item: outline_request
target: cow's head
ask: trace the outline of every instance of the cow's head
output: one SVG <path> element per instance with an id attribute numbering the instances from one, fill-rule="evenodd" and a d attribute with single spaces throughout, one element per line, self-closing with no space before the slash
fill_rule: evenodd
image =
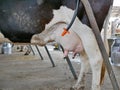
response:
<path id="1" fill-rule="evenodd" d="M 63 30 L 64 26 L 65 28 L 70 21 L 72 19 L 68 17 L 67 14 L 65 14 L 66 11 L 64 10 L 68 8 L 67 7 L 63 7 L 63 6 L 58 10 L 53 10 L 53 16 L 54 14 L 52 21 L 51 19 L 51 23 L 50 21 L 49 23 L 45 25 L 45 28 L 42 33 L 33 35 L 32 40 L 31 38 L 31 43 L 36 43 L 42 46 L 51 41 L 54 41 L 55 39 L 55 35 L 61 34 Z M 73 10 L 72 13 L 70 9 L 71 15 L 73 15 Z"/>
<path id="2" fill-rule="evenodd" d="M 66 36 L 64 37 L 61 36 L 62 30 L 63 32 L 63 27 L 66 27 L 66 24 L 62 22 L 58 22 L 60 23 L 57 23 L 46 29 L 42 32 L 43 33 L 33 35 L 32 40 L 31 38 L 31 43 L 36 43 L 41 46 L 43 46 L 49 42 L 55 41 L 60 43 L 60 39 L 62 39 L 66 38 Z M 67 36 L 69 36 L 68 34 Z"/>

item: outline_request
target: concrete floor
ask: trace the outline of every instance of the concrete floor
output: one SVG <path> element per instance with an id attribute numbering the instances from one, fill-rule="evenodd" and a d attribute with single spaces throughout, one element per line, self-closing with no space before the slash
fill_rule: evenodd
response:
<path id="1" fill-rule="evenodd" d="M 24 52 L 19 52 L 14 49 L 12 54 L 10 55 L 6 55 L 0 54 L 0 90 L 69 90 L 72 85 L 76 82 L 73 77 L 69 69 L 67 62 L 63 59 L 63 55 L 61 51 L 54 51 L 50 49 L 52 49 L 50 46 L 49 50 L 54 61 L 56 65 L 56 67 L 52 67 L 51 63 L 45 50 L 43 47 L 39 47 L 41 53 L 42 51 L 42 53 L 44 60 L 40 60 L 40 58 L 37 52 L 35 50 L 36 55 L 32 55 L 32 52 L 30 55 L 26 56 L 25 57 Z M 107 74 L 106 75 L 105 80 L 103 85 L 102 86 L 102 90 L 113 90 L 111 82 Z M 92 73 L 89 71 L 86 76 L 86 86 L 85 90 L 90 90 L 91 83 L 91 79 Z M 79 59 L 79 55 L 74 61 L 72 59 L 72 63 L 75 69 L 77 75 L 79 74 L 80 64 L 76 59 Z M 120 76 L 119 78 L 120 72 L 120 67 L 117 67 L 113 66 L 113 69 L 115 73 L 117 80 L 120 86 Z"/>

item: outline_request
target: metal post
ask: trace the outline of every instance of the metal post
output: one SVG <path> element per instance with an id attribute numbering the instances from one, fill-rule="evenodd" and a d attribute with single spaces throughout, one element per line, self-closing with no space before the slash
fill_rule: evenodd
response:
<path id="1" fill-rule="evenodd" d="M 41 54 L 37 45 L 35 45 L 36 48 L 38 52 L 40 57 L 41 57 L 41 60 L 43 60 L 43 58 Z"/>
<path id="2" fill-rule="evenodd" d="M 29 46 L 32 51 L 33 55 L 35 55 L 35 53 L 31 45 L 29 45 Z"/>
<path id="3" fill-rule="evenodd" d="M 47 53 L 49 57 L 53 67 L 55 67 L 55 65 L 51 56 L 47 48 L 47 46 L 44 46 L 46 51 L 47 51 Z"/>
<path id="4" fill-rule="evenodd" d="M 78 78 L 73 67 L 71 62 L 68 56 L 64 58 L 66 59 L 66 60 L 72 73 L 74 77 L 74 79 L 77 79 Z M 62 46 L 60 45 L 63 52 L 64 52 L 64 50 Z"/>

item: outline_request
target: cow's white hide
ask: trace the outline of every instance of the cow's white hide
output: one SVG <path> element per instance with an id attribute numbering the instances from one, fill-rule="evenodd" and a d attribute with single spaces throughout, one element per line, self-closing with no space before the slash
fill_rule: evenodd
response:
<path id="1" fill-rule="evenodd" d="M 0 31 L 0 38 L 4 38 L 4 36 Z"/>
<path id="2" fill-rule="evenodd" d="M 78 50 L 79 51 L 76 51 L 80 53 L 81 63 L 81 67 L 79 76 L 77 82 L 73 87 L 76 90 L 80 89 L 84 87 L 84 77 L 86 72 L 88 71 L 89 65 L 90 64 L 92 72 L 92 90 L 100 90 L 100 84 L 101 70 L 103 59 L 100 52 L 99 48 L 94 35 L 92 31 L 92 29 L 85 25 L 81 23 L 77 17 L 75 20 L 75 21 L 72 26 L 70 30 L 70 34 L 66 34 L 65 36 L 61 36 L 61 34 L 63 30 L 63 28 L 67 26 L 71 19 L 74 12 L 72 10 L 62 6 L 59 10 L 53 10 L 54 17 L 50 23 L 46 25 L 45 29 L 42 33 L 34 35 L 33 36 L 31 42 L 33 43 L 37 43 L 41 45 L 43 45 L 49 42 L 50 41 L 54 41 L 54 40 L 61 44 L 65 50 L 66 48 L 74 51 L 74 49 Z"/>

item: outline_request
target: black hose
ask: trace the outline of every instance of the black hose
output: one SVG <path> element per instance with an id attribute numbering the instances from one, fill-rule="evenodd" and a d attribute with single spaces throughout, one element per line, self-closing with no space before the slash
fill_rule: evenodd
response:
<path id="1" fill-rule="evenodd" d="M 68 31 L 71 27 L 77 15 L 79 6 L 80 0 L 77 0 L 76 9 L 75 8 L 74 14 L 70 23 L 67 27 L 66 30 Z"/>

